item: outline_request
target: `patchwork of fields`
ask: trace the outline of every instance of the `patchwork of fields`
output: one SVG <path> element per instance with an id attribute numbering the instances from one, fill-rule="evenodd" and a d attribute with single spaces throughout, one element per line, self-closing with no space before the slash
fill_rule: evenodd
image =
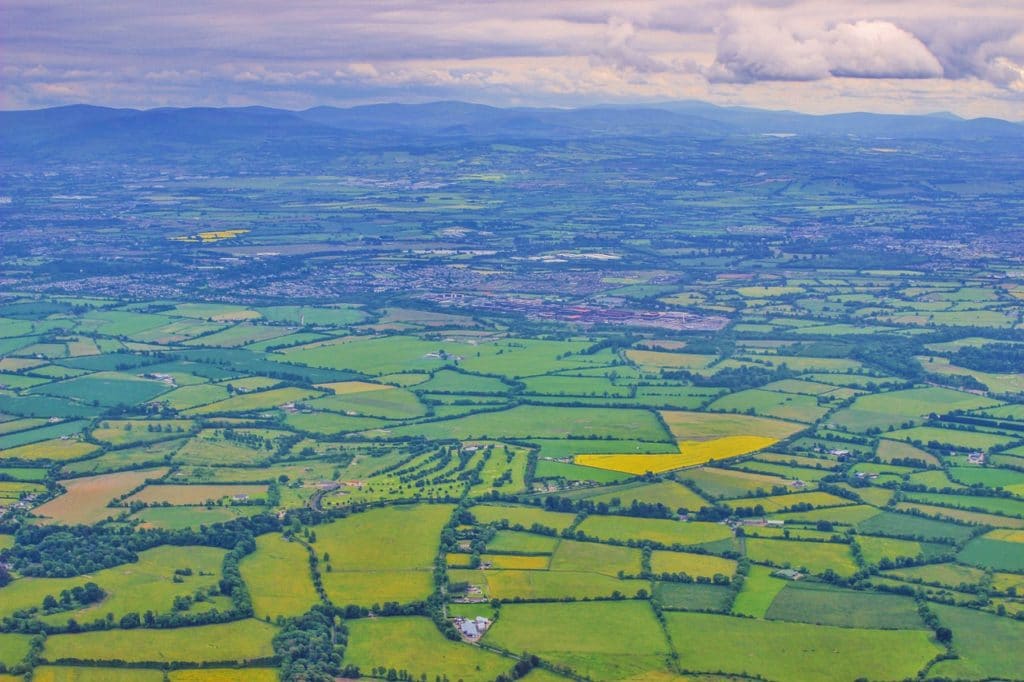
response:
<path id="1" fill-rule="evenodd" d="M 0 554 L 0 665 L 38 680 L 180 680 L 290 679 L 312 659 L 336 676 L 390 679 L 664 680 L 751 677 L 772 680 L 1012 679 L 1024 666 L 1018 647 L 993 645 L 1024 638 L 1024 413 L 1005 391 L 1017 386 L 1009 377 L 988 392 L 907 378 L 877 361 L 833 356 L 856 326 L 809 319 L 784 306 L 769 314 L 761 299 L 800 297 L 823 284 L 795 279 L 719 288 L 714 305 L 742 302 L 758 313 L 725 353 L 705 338 L 633 338 L 611 342 L 584 330 L 561 339 L 497 328 L 478 319 L 392 307 L 247 306 L 207 303 L 127 304 L 97 299 L 75 307 L 56 297 L 0 302 L 0 319 L 16 322 L 2 341 L 0 408 Z M 962 376 L 949 364 L 963 346 L 928 344 L 944 376 Z M 871 317 L 895 335 L 907 321 L 878 313 Z M 840 277 L 857 290 L 870 288 L 865 275 Z M 62 330 L 41 341 L 39 327 L 59 323 Z M 709 301 L 679 292 L 665 301 Z"/>

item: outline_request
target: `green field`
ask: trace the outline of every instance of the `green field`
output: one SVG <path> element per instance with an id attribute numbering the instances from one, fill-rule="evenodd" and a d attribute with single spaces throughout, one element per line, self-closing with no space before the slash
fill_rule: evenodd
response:
<path id="1" fill-rule="evenodd" d="M 457 569 L 449 570 L 449 582 L 464 581 L 480 587 L 489 598 L 509 601 L 518 598 L 530 600 L 551 600 L 609 598 L 617 592 L 624 596 L 633 596 L 640 589 L 650 592 L 650 582 L 637 580 L 623 580 L 598 572 L 592 567 L 585 570 L 576 571 L 562 570 L 498 570 L 490 569 L 485 571 Z"/>
<path id="2" fill-rule="evenodd" d="M 662 481 L 655 483 L 630 483 L 620 486 L 610 486 L 595 490 L 573 491 L 564 495 L 573 499 L 586 499 L 597 504 L 602 502 L 612 507 L 628 508 L 634 501 L 647 504 L 662 504 L 672 511 L 683 509 L 696 512 L 709 503 L 688 488 L 674 481 Z M 612 504 L 617 500 L 618 505 Z"/>
<path id="3" fill-rule="evenodd" d="M 717 468 L 698 468 L 678 474 L 679 479 L 693 484 L 701 491 L 715 498 L 728 498 L 743 497 L 759 491 L 769 492 L 775 487 L 779 486 L 786 488 L 788 484 L 787 479 L 776 476 Z"/>
<path id="4" fill-rule="evenodd" d="M 739 674 L 757 671 L 770 679 L 814 682 L 841 679 L 898 679 L 914 677 L 942 648 L 931 640 L 929 631 L 920 630 L 873 630 L 759 620 L 709 614 L 673 612 L 666 614 L 668 630 L 686 670 Z M 898 651 L 900 655 L 864 656 L 864 651 Z"/>
<path id="5" fill-rule="evenodd" d="M 803 542 L 757 538 L 746 538 L 745 543 L 747 556 L 754 562 L 767 563 L 777 566 L 798 569 L 804 568 L 813 573 L 822 573 L 828 569 L 842 576 L 851 576 L 857 569 L 848 545 L 825 542 Z"/>
<path id="6" fill-rule="evenodd" d="M 155 631 L 141 630 L 88 632 L 84 633 L 55 635 L 47 639 L 44 654 L 49 661 L 65 659 L 138 662 L 231 662 L 262 658 L 273 654 L 271 642 L 276 630 L 273 626 L 251 619 L 230 623 Z"/>
<path id="7" fill-rule="evenodd" d="M 676 544 L 690 546 L 718 541 L 731 537 L 732 531 L 724 525 L 698 522 L 684 522 L 668 520 L 613 516 L 589 516 L 577 529 L 588 535 L 604 540 L 649 540 L 669 546 Z"/>
<path id="8" fill-rule="evenodd" d="M 983 537 L 979 537 L 970 541 L 957 556 L 958 560 L 964 563 L 990 569 L 1018 572 L 1024 572 L 1024 542 L 1007 542 Z"/>
<path id="9" fill-rule="evenodd" d="M 534 507 L 495 505 L 480 504 L 472 507 L 471 512 L 479 524 L 484 524 L 502 521 L 507 521 L 510 527 L 519 526 L 528 529 L 535 524 L 561 531 L 569 527 L 575 519 L 575 514 L 550 512 Z"/>
<path id="10" fill-rule="evenodd" d="M 939 662 L 929 671 L 932 676 L 966 679 L 1011 679 L 1019 677 L 1024 665 L 1024 652 L 1019 646 L 1007 646 L 1012 642 L 1020 642 L 1024 634 L 1024 624 L 1011 620 L 972 610 L 937 604 L 931 607 L 942 623 L 953 631 L 953 643 L 960 657 L 956 660 Z"/>
<path id="11" fill-rule="evenodd" d="M 425 598 L 431 590 L 431 568 L 438 551 L 440 529 L 448 520 L 452 510 L 451 505 L 415 505 L 371 510 L 316 527 L 317 541 L 314 547 L 321 555 L 326 552 L 331 557 L 321 565 L 323 584 L 329 598 L 338 605 L 358 604 L 365 606 L 391 601 L 406 602 Z"/>
<path id="12" fill-rule="evenodd" d="M 31 636 L 18 634 L 0 634 L 0 664 L 9 667 L 13 666 L 21 662 L 26 657 L 29 652 Z"/>
<path id="13" fill-rule="evenodd" d="M 550 571 L 593 572 L 614 576 L 621 572 L 627 575 L 635 575 L 641 573 L 641 554 L 639 549 L 588 542 L 580 542 L 569 540 L 561 540 L 551 559 Z"/>
<path id="14" fill-rule="evenodd" d="M 442 421 L 405 426 L 388 429 L 389 437 L 420 436 L 427 438 L 488 439 L 514 438 L 525 440 L 533 438 L 614 438 L 627 432 L 639 439 L 670 443 L 670 437 L 653 413 L 645 410 L 599 408 L 547 407 L 525 405 L 505 410 L 495 411 Z"/>
<path id="15" fill-rule="evenodd" d="M 671 610 L 727 612 L 736 594 L 727 586 L 692 583 L 659 582 L 654 585 L 653 596 L 665 609 Z"/>
<path id="16" fill-rule="evenodd" d="M 855 628 L 882 629 L 925 629 L 913 599 L 889 594 L 840 590 L 802 581 L 791 582 L 778 594 L 765 614 L 766 619 Z"/>
<path id="17" fill-rule="evenodd" d="M 492 679 L 511 669 L 514 661 L 469 645 L 451 642 L 443 637 L 429 619 L 416 617 L 392 617 L 348 621 L 349 643 L 345 653 L 345 662 L 359 666 L 365 674 L 378 667 L 407 671 L 415 680 L 424 674 L 430 679 L 443 674 L 454 680 Z"/>
<path id="18" fill-rule="evenodd" d="M 80 608 L 39 616 L 45 623 L 64 625 L 70 617 L 83 624 L 105 618 L 109 612 L 117 618 L 132 612 L 141 614 L 148 610 L 158 614 L 171 613 L 175 595 L 190 595 L 213 588 L 219 579 L 224 550 L 207 547 L 178 547 L 162 546 L 141 553 L 137 562 L 103 570 L 84 576 L 72 578 L 56 578 L 26 577 L 17 579 L 2 589 L 3 600 L 0 604 L 0 615 L 7 616 L 18 610 L 35 607 L 40 609 L 47 594 L 58 597 L 62 591 L 91 582 L 98 584 L 107 594 L 102 602 Z M 229 600 L 222 597 L 214 597 L 202 602 L 193 603 L 192 610 L 198 612 L 215 608 L 224 609 Z M 193 574 L 177 582 L 173 579 L 175 569 L 191 569 Z"/>
<path id="19" fill-rule="evenodd" d="M 245 557 L 240 564 L 240 571 L 251 592 L 255 617 L 276 619 L 277 616 L 292 617 L 304 613 L 319 600 L 309 572 L 301 570 L 307 566 L 309 558 L 306 548 L 296 542 L 290 542 L 275 533 L 256 538 L 257 551 Z"/>
<path id="20" fill-rule="evenodd" d="M 559 542 L 557 538 L 527 533 L 501 530 L 495 533 L 494 537 L 487 543 L 488 552 L 506 552 L 531 554 L 538 553 L 548 554 L 554 551 Z"/>
<path id="21" fill-rule="evenodd" d="M 625 601 L 564 604 L 528 604 L 503 606 L 500 617 L 483 640 L 488 644 L 515 652 L 529 651 L 557 664 L 567 666 L 582 675 L 595 675 L 603 679 L 624 679 L 651 671 L 665 670 L 665 656 L 670 649 L 649 605 L 644 602 Z M 628 628 L 621 627 L 623 623 L 630 623 Z"/>

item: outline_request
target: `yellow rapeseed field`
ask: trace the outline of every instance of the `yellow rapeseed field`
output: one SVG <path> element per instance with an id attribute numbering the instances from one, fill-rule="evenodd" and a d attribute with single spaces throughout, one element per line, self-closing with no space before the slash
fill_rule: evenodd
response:
<path id="1" fill-rule="evenodd" d="M 1018 529 L 997 529 L 991 531 L 985 535 L 986 538 L 1003 541 L 1024 543 L 1024 530 Z"/>
<path id="2" fill-rule="evenodd" d="M 206 243 L 215 242 L 236 237 L 250 231 L 246 229 L 233 229 L 231 230 L 207 231 L 198 233 L 194 235 L 187 235 L 171 237 L 170 239 L 174 241 L 193 243 L 197 242 Z"/>
<path id="3" fill-rule="evenodd" d="M 777 439 L 762 436 L 746 435 L 736 435 L 705 441 L 683 441 L 679 443 L 680 454 L 617 455 L 613 454 L 589 454 L 577 455 L 574 459 L 576 464 L 638 475 L 648 472 L 657 473 L 703 464 L 709 461 L 731 458 L 766 448 L 776 443 Z"/>

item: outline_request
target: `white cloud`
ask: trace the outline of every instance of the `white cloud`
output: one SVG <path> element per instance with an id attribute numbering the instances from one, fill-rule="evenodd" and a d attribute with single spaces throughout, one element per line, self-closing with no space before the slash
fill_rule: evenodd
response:
<path id="1" fill-rule="evenodd" d="M 888 21 L 866 20 L 839 23 L 831 27 L 784 23 L 770 13 L 759 11 L 737 12 L 720 32 L 717 56 L 708 71 L 709 80 L 730 82 L 749 82 L 765 80 L 792 81 L 809 81 L 826 79 L 831 76 L 861 78 L 940 78 L 943 74 L 943 68 L 937 59 L 916 36 Z"/>
<path id="2" fill-rule="evenodd" d="M 88 3 L 67 0 L 5 0 L 0 108 L 21 108 L 83 101 L 121 106 L 257 103 L 285 107 L 391 100 L 465 99 L 496 104 L 580 105 L 606 101 L 642 101 L 688 98 L 776 107 L 854 109 L 880 108 L 925 111 L 938 107 L 1019 118 L 1024 95 L 1024 0 L 951 0 L 942 4 L 939 17 L 933 0 L 490 0 L 484 3 L 455 0 L 183 0 L 168 4 L 120 0 Z"/>

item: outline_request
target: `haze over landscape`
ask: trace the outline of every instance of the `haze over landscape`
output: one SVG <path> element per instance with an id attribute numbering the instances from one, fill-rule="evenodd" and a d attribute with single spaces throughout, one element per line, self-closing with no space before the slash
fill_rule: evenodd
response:
<path id="1" fill-rule="evenodd" d="M 267 105 L 293 109 L 385 101 L 466 100 L 495 105 L 575 106 L 609 102 L 644 102 L 687 99 L 814 112 L 875 111 L 894 113 L 952 112 L 969 117 L 1024 118 L 1024 3 L 969 0 L 937 5 L 922 0 L 813 2 L 804 0 L 585 1 L 465 3 L 447 0 L 350 2 L 185 1 L 174 3 L 34 1 L 12 0 L 5 5 L 2 106 L 11 110 L 81 102 L 131 107 Z"/>
<path id="2" fill-rule="evenodd" d="M 1024 173 L 1024 4 L 1014 3 L 845 2 L 583 2 L 46 2 L 4 4 L 0 73 L 0 682 L 351 682 L 357 679 L 429 682 L 848 682 L 1024 680 Z"/>

